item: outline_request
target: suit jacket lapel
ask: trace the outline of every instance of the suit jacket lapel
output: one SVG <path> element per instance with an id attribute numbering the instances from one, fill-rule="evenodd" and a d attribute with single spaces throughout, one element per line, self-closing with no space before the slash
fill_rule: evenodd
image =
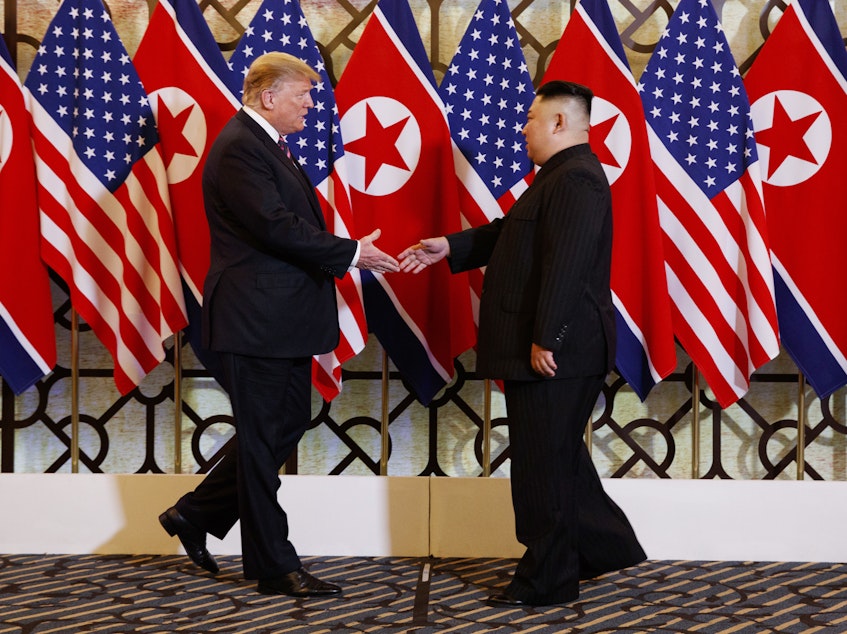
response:
<path id="1" fill-rule="evenodd" d="M 274 155 L 283 165 L 287 169 L 296 177 L 306 192 L 313 211 L 322 229 L 326 228 L 325 221 L 314 187 L 308 177 L 299 164 L 294 158 L 289 158 L 277 144 L 265 134 L 266 139 L 263 139 L 266 145 Z"/>
<path id="2" fill-rule="evenodd" d="M 297 161 L 286 156 L 284 152 L 256 122 L 241 109 L 237 115 L 261 140 L 265 146 L 284 167 L 295 176 L 307 194 L 313 212 L 321 229 L 326 229 L 325 220 L 313 186 L 307 175 Z"/>

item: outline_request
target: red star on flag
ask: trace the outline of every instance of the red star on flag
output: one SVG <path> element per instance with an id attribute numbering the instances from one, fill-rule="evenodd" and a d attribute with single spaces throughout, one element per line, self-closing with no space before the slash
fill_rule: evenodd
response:
<path id="1" fill-rule="evenodd" d="M 599 123 L 592 125 L 590 133 L 591 146 L 601 163 L 616 168 L 621 167 L 607 145 L 607 141 L 612 129 L 617 121 L 619 115 L 615 115 Z"/>
<path id="2" fill-rule="evenodd" d="M 804 137 L 821 113 L 820 111 L 800 118 L 796 120 L 791 119 L 777 96 L 774 101 L 773 122 L 771 127 L 757 132 L 756 137 L 758 143 L 770 148 L 770 158 L 768 164 L 768 177 L 769 179 L 790 155 L 809 162 L 817 163 Z"/>
<path id="3" fill-rule="evenodd" d="M 158 95 L 157 125 L 162 139 L 167 139 L 167 143 L 162 142 L 160 145 L 162 150 L 165 166 L 169 167 L 175 155 L 180 154 L 196 157 L 197 153 L 183 132 L 187 121 L 194 107 L 193 103 L 192 105 L 175 114 L 171 112 L 162 98 Z"/>
<path id="4" fill-rule="evenodd" d="M 345 149 L 349 152 L 363 156 L 365 160 L 365 189 L 369 186 L 383 164 L 394 166 L 408 171 L 409 167 L 397 149 L 397 140 L 404 129 L 409 117 L 385 127 L 380 122 L 369 105 L 366 105 L 366 130 L 365 135 L 351 142 L 345 143 Z"/>

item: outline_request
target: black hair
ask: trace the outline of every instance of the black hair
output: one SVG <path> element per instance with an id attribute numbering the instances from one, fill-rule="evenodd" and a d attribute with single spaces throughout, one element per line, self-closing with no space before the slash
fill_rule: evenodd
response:
<path id="1" fill-rule="evenodd" d="M 594 94 L 588 87 L 577 83 L 559 80 L 554 80 L 545 83 L 538 88 L 535 94 L 543 100 L 549 98 L 575 98 L 582 103 L 588 115 L 590 116 L 591 110 L 591 104 Z"/>

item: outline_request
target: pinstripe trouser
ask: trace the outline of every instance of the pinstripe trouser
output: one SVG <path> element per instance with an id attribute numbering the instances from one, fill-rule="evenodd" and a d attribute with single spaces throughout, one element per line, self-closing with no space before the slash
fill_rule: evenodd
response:
<path id="1" fill-rule="evenodd" d="M 605 492 L 583 441 L 583 433 L 604 382 L 604 376 L 594 376 L 524 382 L 506 381 L 505 386 L 511 456 L 511 482 L 517 539 L 527 547 L 506 592 L 530 604 L 550 604 L 570 601 L 578 597 L 580 580 L 639 563 L 646 557 L 624 513 Z"/>

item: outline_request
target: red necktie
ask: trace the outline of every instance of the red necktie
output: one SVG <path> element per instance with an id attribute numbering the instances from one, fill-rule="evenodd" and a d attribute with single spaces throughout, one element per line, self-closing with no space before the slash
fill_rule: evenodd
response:
<path id="1" fill-rule="evenodd" d="M 288 146 L 284 139 L 283 139 L 281 135 L 278 141 L 278 145 L 289 159 L 292 159 L 292 155 Z"/>

